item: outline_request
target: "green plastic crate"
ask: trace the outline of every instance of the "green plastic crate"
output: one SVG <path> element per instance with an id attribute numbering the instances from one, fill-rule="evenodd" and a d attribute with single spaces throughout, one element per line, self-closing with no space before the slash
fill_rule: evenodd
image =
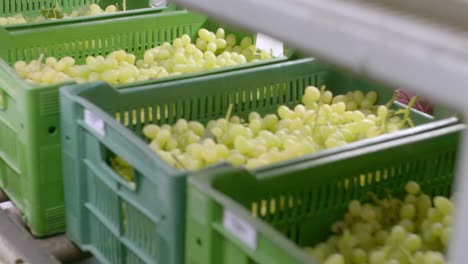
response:
<path id="1" fill-rule="evenodd" d="M 297 264 L 301 263 L 318 264 L 303 248 L 324 241 L 331 233 L 331 224 L 343 218 L 351 200 L 369 201 L 367 193 L 371 191 L 379 195 L 385 195 L 385 190 L 389 190 L 398 197 L 403 198 L 405 183 L 410 180 L 421 182 L 422 190 L 431 195 L 450 195 L 455 173 L 457 152 L 460 135 L 460 131 L 464 129 L 465 125 L 454 125 L 437 130 L 358 149 L 319 159 L 306 161 L 292 166 L 261 170 L 252 173 L 229 166 L 220 166 L 188 178 L 187 212 L 186 264 Z"/>
<path id="2" fill-rule="evenodd" d="M 45 8 L 46 9 L 54 8 L 57 2 L 64 12 L 69 13 L 74 10 L 88 4 L 97 4 L 103 9 L 109 5 L 118 5 L 119 10 L 123 10 L 123 0 L 39 0 L 0 0 L 0 17 L 7 17 L 20 14 L 27 18 L 35 18 L 41 15 L 41 9 Z M 56 20 L 50 20 L 38 22 L 33 22 L 22 24 L 7 25 L 5 28 L 10 29 L 16 29 L 34 26 L 39 27 L 44 25 L 62 23 L 72 23 L 121 17 L 131 16 L 139 14 L 146 14 L 161 10 L 168 11 L 176 9 L 175 5 L 156 7 L 151 7 L 151 0 L 130 0 L 126 2 L 126 10 L 113 13 L 105 13 L 98 16 L 89 16 L 73 18 L 69 18 Z"/>
<path id="3" fill-rule="evenodd" d="M 142 137 L 141 130 L 146 123 L 174 123 L 179 117 L 204 122 L 214 118 L 224 117 L 229 104 L 234 103 L 233 114 L 246 117 L 250 111 L 257 111 L 263 114 L 274 112 L 279 104 L 293 105 L 298 103 L 306 86 L 328 84 L 330 89 L 336 92 L 359 88 L 365 91 L 375 89 L 380 93 L 380 102 L 387 102 L 391 97 L 394 91 L 333 70 L 309 58 L 294 61 L 185 80 L 143 86 L 133 89 L 117 90 L 104 83 L 85 84 L 61 88 L 62 157 L 64 166 L 64 179 L 68 236 L 82 248 L 91 251 L 102 263 L 182 263 L 184 256 L 186 178 L 191 172 L 181 171 L 171 167 L 154 154 Z M 457 122 L 457 117 L 435 119 L 414 111 L 415 121 L 421 125 L 412 128 L 347 145 L 343 147 L 320 152 L 301 158 L 272 165 L 267 168 L 288 166 L 303 159 L 317 158 L 360 147 L 393 140 L 402 137 L 446 126 Z M 130 183 L 118 176 L 106 162 L 109 154 L 119 155 L 135 168 L 135 183 Z M 115 120 L 117 116 L 128 116 L 127 127 Z M 154 120 L 149 117 L 156 117 L 159 109 L 161 118 Z M 252 100 L 239 101 L 245 95 Z"/>
<path id="4" fill-rule="evenodd" d="M 81 63 L 89 55 L 106 54 L 112 50 L 124 49 L 142 57 L 144 50 L 181 36 L 186 33 L 194 37 L 201 26 L 214 30 L 220 25 L 198 14 L 183 10 L 178 11 L 147 14 L 129 17 L 122 17 L 109 20 L 100 20 L 77 23 L 62 22 L 38 27 L 10 29 L 0 28 L 0 57 L 6 61 L 0 60 L 0 186 L 20 209 L 33 234 L 37 236 L 44 236 L 65 231 L 63 188 L 60 147 L 59 102 L 59 88 L 66 83 L 43 86 L 32 85 L 22 80 L 9 65 L 18 60 L 29 60 L 38 58 L 41 53 L 57 57 L 72 56 Z M 162 79 L 150 80 L 144 83 L 164 82 L 169 80 L 180 79 L 272 63 L 288 59 L 287 56 L 266 61 L 251 63 Z M 236 33 L 240 37 L 246 34 L 231 29 L 226 31 Z M 122 86 L 126 88 L 139 85 L 135 83 Z"/>

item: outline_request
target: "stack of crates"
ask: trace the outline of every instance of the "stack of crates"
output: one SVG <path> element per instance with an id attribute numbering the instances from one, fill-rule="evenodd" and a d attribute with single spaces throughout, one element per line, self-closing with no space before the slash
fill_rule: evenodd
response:
<path id="1" fill-rule="evenodd" d="M 180 117 L 204 123 L 224 117 L 228 108 L 235 115 L 245 119 L 254 111 L 263 115 L 275 113 L 280 105 L 293 107 L 300 103 L 306 87 L 324 85 L 335 94 L 343 94 L 356 89 L 366 92 L 377 91 L 379 105 L 392 99 L 394 90 L 363 78 L 344 72 L 311 58 L 303 58 L 288 51 L 282 57 L 160 79 L 113 86 L 104 82 L 77 84 L 70 82 L 47 85 L 33 85 L 20 78 L 12 66 L 19 60 L 31 61 L 42 56 L 60 58 L 71 56 L 79 63 L 85 62 L 87 56 L 106 55 L 117 50 L 124 50 L 141 59 L 146 50 L 187 34 L 195 39 L 201 27 L 213 31 L 221 27 L 238 38 L 256 35 L 210 20 L 206 16 L 172 6 L 151 8 L 151 1 L 60 0 L 54 1 L 0 0 L 0 17 L 22 13 L 27 19 L 39 16 L 43 8 L 54 8 L 57 4 L 66 12 L 94 3 L 104 7 L 113 3 L 127 11 L 95 16 L 53 20 L 0 27 L 0 186 L 20 210 L 33 235 L 43 237 L 66 231 L 68 237 L 82 249 L 90 252 L 103 263 L 225 264 L 318 263 L 301 248 L 314 245 L 328 236 L 330 224 L 342 217 L 351 199 L 366 201 L 369 190 L 378 194 L 391 189 L 398 197 L 407 180 L 418 180 L 425 192 L 434 195 L 449 195 L 453 180 L 460 132 L 465 128 L 454 113 L 442 107 L 436 106 L 433 117 L 412 109 L 413 127 L 250 170 L 221 162 L 197 171 L 181 170 L 172 167 L 150 149 L 142 131 L 146 124 L 174 124 Z M 109 159 L 117 156 L 128 162 L 134 175 L 133 180 L 124 179 L 111 166 Z M 407 107 L 395 102 L 394 109 Z"/>
<path id="2" fill-rule="evenodd" d="M 167 164 L 150 149 L 141 129 L 147 124 L 174 124 L 178 119 L 197 120 L 204 124 L 211 120 L 224 117 L 229 106 L 233 105 L 231 114 L 246 119 L 253 110 L 263 115 L 276 112 L 278 105 L 294 106 L 300 103 L 306 86 L 326 86 L 335 94 L 342 94 L 356 88 L 364 92 L 375 90 L 379 95 L 379 103 L 388 102 L 394 90 L 336 70 L 313 59 L 301 59 L 293 61 L 177 81 L 145 85 L 129 90 L 118 90 L 105 83 L 96 83 L 65 87 L 61 91 L 62 156 L 64 164 L 67 218 L 67 231 L 70 238 L 83 248 L 90 251 L 104 263 L 189 263 L 194 264 L 219 263 L 308 263 L 309 259 L 288 240 L 272 228 L 277 227 L 302 247 L 323 238 L 322 228 L 338 217 L 348 200 L 378 186 L 398 187 L 424 164 L 438 171 L 434 178 L 446 183 L 441 193 L 445 193 L 450 185 L 446 179 L 451 179 L 458 135 L 458 117 L 438 106 L 434 117 L 416 111 L 412 112 L 415 127 L 349 144 L 342 147 L 320 151 L 310 155 L 262 167 L 248 172 L 226 164 L 193 171 L 178 170 Z M 282 219 L 273 215 L 262 215 L 262 219 L 254 219 L 248 211 L 253 203 L 275 199 L 281 195 L 300 199 L 307 205 L 290 209 L 291 219 Z M 223 229 L 219 222 L 222 210 L 226 205 L 239 218 L 253 227 L 258 241 L 246 243 Z M 133 168 L 135 177 L 132 183 L 121 177 L 110 167 L 108 157 L 116 155 L 127 161 Z M 363 187 L 351 185 L 352 193 L 338 196 L 341 190 L 330 189 L 329 193 L 322 192 L 334 187 L 335 181 L 344 181 L 363 174 L 370 175 Z M 321 225 L 299 214 L 304 211 L 308 215 L 322 214 Z M 417 180 L 433 176 L 428 169 L 418 172 Z M 376 170 L 386 175 L 381 183 L 374 185 Z M 327 169 L 337 167 L 327 175 L 325 169 L 317 168 L 322 162 Z M 368 150 L 375 154 L 375 160 L 367 155 Z M 383 150 L 394 145 L 391 153 Z M 360 153 L 366 158 L 353 158 Z M 340 199 L 336 206 L 333 199 Z M 428 179 L 427 186 L 434 182 Z"/>
<path id="3" fill-rule="evenodd" d="M 60 83 L 48 85 L 33 85 L 21 79 L 11 65 L 20 60 L 30 61 L 39 58 L 41 54 L 59 59 L 69 55 L 79 63 L 83 63 L 88 55 L 105 55 L 113 51 L 122 49 L 141 58 L 145 50 L 187 34 L 194 38 L 201 27 L 213 30 L 223 26 L 202 15 L 171 7 L 149 8 L 149 1 L 121 1 L 119 5 L 127 2 L 129 11 L 99 16 L 57 20 L 0 27 L 0 138 L 0 188 L 6 192 L 10 198 L 23 214 L 23 218 L 35 236 L 42 237 L 65 231 L 65 213 L 62 169 L 59 112 L 59 88 L 67 83 Z M 52 8 L 57 1 L 12 1 L 2 0 L 0 4 L 0 16 L 8 16 L 20 12 L 27 17 L 35 17 L 39 15 L 42 8 Z M 219 72 L 251 67 L 287 60 L 287 56 L 265 61 L 260 61 L 203 72 L 181 75 L 146 82 L 163 82 Z M 62 1 L 57 2 L 67 12 L 86 3 L 96 3 L 103 7 L 116 2 L 108 1 Z M 227 33 L 234 33 L 240 37 L 252 34 L 233 29 L 226 28 Z M 119 88 L 129 88 L 136 85 L 120 85 Z"/>

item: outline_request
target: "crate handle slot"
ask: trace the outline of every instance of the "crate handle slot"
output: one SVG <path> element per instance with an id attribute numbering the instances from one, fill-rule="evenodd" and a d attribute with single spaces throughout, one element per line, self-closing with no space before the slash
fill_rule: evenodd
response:
<path id="1" fill-rule="evenodd" d="M 95 160 L 98 168 L 102 171 L 104 175 L 107 175 L 119 184 L 132 191 L 137 191 L 137 183 L 141 174 L 130 165 L 123 157 L 123 155 L 119 155 L 109 147 L 105 145 L 106 137 L 106 124 L 99 114 L 98 114 L 85 108 L 83 110 L 83 120 L 88 129 L 99 135 L 96 139 L 98 143 L 95 148 L 95 150 L 98 155 Z M 119 150 L 120 146 L 116 146 L 111 148 Z M 120 151 L 124 153 L 124 150 Z"/>
<path id="2" fill-rule="evenodd" d="M 99 162 L 101 166 L 105 171 L 107 175 L 108 175 L 116 181 L 121 185 L 130 190 L 135 192 L 138 188 L 138 183 L 142 174 L 132 167 L 130 163 L 125 160 L 121 157 L 113 153 L 111 150 L 101 143 L 100 146 L 100 156 L 101 158 Z"/>

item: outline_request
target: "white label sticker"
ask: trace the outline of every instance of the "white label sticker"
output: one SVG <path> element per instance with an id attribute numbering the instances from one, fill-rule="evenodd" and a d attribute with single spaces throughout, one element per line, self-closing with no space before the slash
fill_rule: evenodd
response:
<path id="1" fill-rule="evenodd" d="M 103 120 L 98 117 L 90 111 L 86 109 L 84 111 L 84 120 L 87 125 L 93 129 L 97 133 L 101 136 L 105 136 L 105 125 Z"/>
<path id="2" fill-rule="evenodd" d="M 273 56 L 278 57 L 284 56 L 284 46 L 282 42 L 262 33 L 257 33 L 256 44 L 258 48 L 258 49 L 267 51 L 268 52 L 273 52 Z"/>
<path id="3" fill-rule="evenodd" d="M 224 228 L 230 232 L 236 237 L 243 242 L 252 249 L 256 249 L 257 245 L 257 233 L 255 229 L 251 225 L 228 210 L 225 209 L 223 215 L 223 224 Z"/>

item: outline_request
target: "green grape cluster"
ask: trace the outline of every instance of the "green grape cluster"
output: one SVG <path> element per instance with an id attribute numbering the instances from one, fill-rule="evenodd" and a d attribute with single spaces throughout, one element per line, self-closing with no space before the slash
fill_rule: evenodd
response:
<path id="1" fill-rule="evenodd" d="M 43 9 L 40 16 L 30 19 L 26 18 L 21 14 L 17 14 L 12 16 L 6 17 L 0 17 L 0 26 L 12 25 L 17 24 L 22 24 L 30 22 L 39 22 L 48 20 L 63 19 L 71 18 L 88 16 L 92 16 L 107 13 L 113 13 L 118 11 L 116 5 L 109 5 L 103 10 L 99 5 L 95 4 L 91 4 L 78 9 L 74 10 L 68 14 L 61 11 L 60 7 L 56 7 L 52 9 Z"/>
<path id="2" fill-rule="evenodd" d="M 169 164 L 179 169 L 196 170 L 215 163 L 226 161 L 238 166 L 244 166 L 248 168 L 254 168 L 316 152 L 322 150 L 342 146 L 351 142 L 401 130 L 408 126 L 410 108 L 395 111 L 390 108 L 393 98 L 388 105 L 377 105 L 377 92 L 371 91 L 365 95 L 359 90 L 342 95 L 335 96 L 324 87 L 320 90 L 312 85 L 305 89 L 302 104 L 297 105 L 292 109 L 284 105 L 279 106 L 276 114 L 268 114 L 262 117 L 258 112 L 251 112 L 246 121 L 237 116 L 230 116 L 231 108 L 226 117 L 209 121 L 205 126 L 199 122 L 180 119 L 172 126 L 167 124 L 160 126 L 153 124 L 146 125 L 143 129 L 143 134 L 150 140 L 149 147 Z"/>
<path id="3" fill-rule="evenodd" d="M 272 56 L 264 51 L 258 51 L 257 47 L 253 45 L 251 37 L 244 37 L 241 41 L 240 46 L 236 46 L 236 37 L 232 34 L 225 36 L 224 30 L 220 28 L 215 33 L 201 28 L 198 33 L 199 37 L 193 44 L 191 37 L 185 34 L 173 40 L 173 44 L 166 42 L 145 52 L 143 58 L 137 59 L 135 55 L 121 50 L 112 52 L 105 57 L 101 56 L 87 56 L 85 64 L 77 64 L 72 57 L 65 57 L 59 60 L 49 57 L 44 60 L 44 56 L 30 62 L 19 61 L 14 64 L 15 71 L 26 81 L 35 84 L 49 84 L 73 80 L 79 83 L 91 82 L 101 80 L 105 81 L 111 84 L 123 84 L 176 75 L 230 66 L 260 60 L 268 60 Z"/>
<path id="4" fill-rule="evenodd" d="M 351 201 L 343 220 L 335 223 L 332 227 L 333 234 L 326 241 L 306 250 L 322 263 L 327 264 L 359 264 L 363 263 L 374 264 L 439 264 L 448 263 L 444 252 L 453 231 L 452 224 L 454 205 L 450 199 L 442 196 L 437 196 L 432 199 L 422 192 L 419 183 L 412 181 L 406 184 L 406 196 L 403 201 L 389 195 L 381 200 L 372 194 L 373 202 L 363 204 L 356 200 Z"/>

